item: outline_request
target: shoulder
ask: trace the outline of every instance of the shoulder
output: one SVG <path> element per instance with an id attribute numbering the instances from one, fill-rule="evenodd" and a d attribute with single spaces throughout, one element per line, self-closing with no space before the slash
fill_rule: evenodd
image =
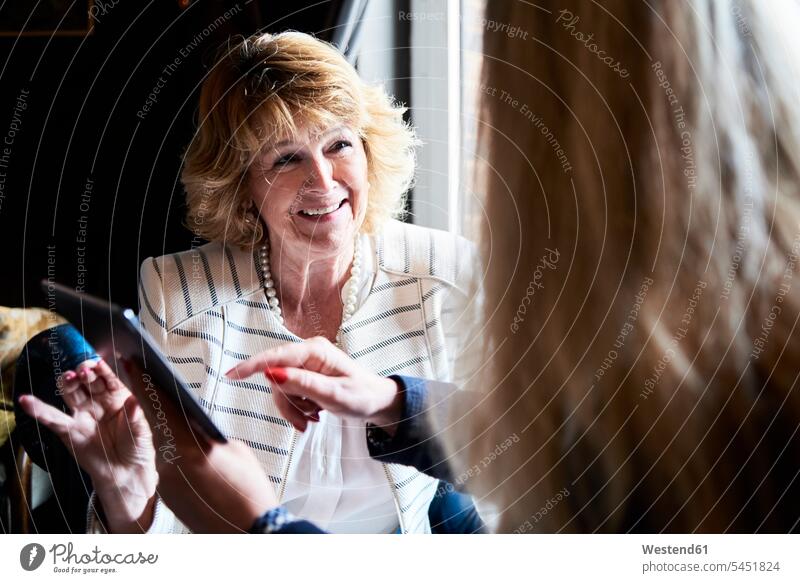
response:
<path id="1" fill-rule="evenodd" d="M 259 289 L 262 285 L 261 274 L 256 268 L 258 250 L 245 250 L 235 247 L 213 242 L 188 250 L 156 257 L 150 257 L 143 261 L 140 270 L 140 291 L 141 309 L 146 309 L 163 321 L 162 325 L 170 330 L 187 319 L 220 305 L 234 301 Z"/>
<path id="2" fill-rule="evenodd" d="M 424 279 L 434 279 L 455 287 L 466 293 L 472 285 L 478 258 L 476 246 L 465 238 L 448 232 L 390 220 L 375 237 L 378 268 L 386 272 Z"/>

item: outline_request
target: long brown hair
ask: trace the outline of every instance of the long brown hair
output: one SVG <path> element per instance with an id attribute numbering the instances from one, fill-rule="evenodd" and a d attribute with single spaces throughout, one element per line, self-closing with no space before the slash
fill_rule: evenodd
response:
<path id="1" fill-rule="evenodd" d="M 798 528 L 800 483 L 800 395 L 796 389 L 800 344 L 794 331 L 800 312 L 800 197 L 800 111 L 797 88 L 800 51 L 788 32 L 800 23 L 798 6 L 745 0 L 558 2 L 515 1 L 487 3 L 479 144 L 487 161 L 476 184 L 485 190 L 486 220 L 482 236 L 487 273 L 487 361 L 472 387 L 485 393 L 483 404 L 469 415 L 465 450 L 452 449 L 464 467 L 478 467 L 468 481 L 479 502 L 499 512 L 498 530 L 516 532 L 599 531 L 784 532 Z"/>

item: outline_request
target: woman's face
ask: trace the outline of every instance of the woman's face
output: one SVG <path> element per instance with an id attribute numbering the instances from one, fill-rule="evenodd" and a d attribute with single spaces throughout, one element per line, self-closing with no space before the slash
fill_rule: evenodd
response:
<path id="1" fill-rule="evenodd" d="M 271 241 L 282 245 L 280 253 L 301 253 L 311 260 L 338 255 L 346 251 L 363 223 L 366 210 L 369 185 L 367 179 L 368 170 L 366 154 L 361 140 L 349 126 L 341 125 L 313 134 L 301 126 L 293 139 L 266 147 L 247 173 L 251 196 L 269 230 Z"/>

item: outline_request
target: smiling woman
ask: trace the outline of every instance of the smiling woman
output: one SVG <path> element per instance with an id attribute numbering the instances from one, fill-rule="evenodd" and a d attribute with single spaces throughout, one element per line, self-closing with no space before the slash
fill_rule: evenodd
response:
<path id="1" fill-rule="evenodd" d="M 428 508 L 438 483 L 408 468 L 372 461 L 363 438 L 364 423 L 312 409 L 298 399 L 288 409 L 277 406 L 267 379 L 229 383 L 220 373 L 271 346 L 316 336 L 329 338 L 376 373 L 412 372 L 450 379 L 456 348 L 444 341 L 449 320 L 460 312 L 445 305 L 468 300 L 470 246 L 450 235 L 413 227 L 391 220 L 402 212 L 405 193 L 413 177 L 415 136 L 383 89 L 366 85 L 336 49 L 303 33 L 254 36 L 225 48 L 201 90 L 197 134 L 187 150 L 183 176 L 189 208 L 188 227 L 213 242 L 192 252 L 146 261 L 142 269 L 142 320 L 189 380 L 223 432 L 250 445 L 276 487 L 278 497 L 298 515 L 322 523 L 335 532 L 429 532 Z M 181 531 L 185 528 L 159 502 L 151 531 Z M 187 277 L 191 253 L 200 254 L 203 272 Z"/>
<path id="2" fill-rule="evenodd" d="M 363 436 L 364 423 L 312 409 L 299 400 L 281 409 L 266 378 L 241 383 L 220 378 L 220 373 L 268 347 L 316 336 L 328 338 L 376 373 L 412 372 L 450 380 L 457 347 L 445 340 L 448 325 L 470 298 L 469 288 L 472 250 L 464 239 L 395 222 L 414 171 L 415 134 L 402 118 L 403 112 L 380 87 L 367 86 L 335 48 L 302 33 L 250 37 L 224 49 L 201 91 L 198 132 L 188 148 L 183 176 L 189 207 L 188 227 L 213 242 L 192 252 L 146 261 L 142 269 L 142 320 L 197 389 L 198 396 L 227 436 L 243 440 L 259 455 L 266 473 L 277 486 L 279 499 L 300 516 L 320 522 L 335 532 L 429 532 L 428 509 L 438 482 L 403 466 L 385 465 L 370 459 Z M 160 503 L 152 530 L 173 531 L 184 529 Z M 187 277 L 191 253 L 200 254 L 203 272 Z"/>
<path id="3" fill-rule="evenodd" d="M 201 89 L 197 133 L 187 148 L 182 179 L 187 195 L 189 228 L 210 243 L 188 251 L 145 260 L 140 271 L 140 319 L 224 434 L 249 446 L 276 490 L 276 496 L 289 510 L 334 532 L 431 532 L 429 509 L 439 482 L 407 466 L 380 463 L 370 458 L 364 434 L 364 421 L 320 410 L 301 399 L 287 399 L 262 375 L 246 381 L 228 379 L 221 373 L 267 349 L 312 337 L 327 337 L 368 370 L 381 375 L 403 374 L 452 381 L 457 337 L 448 332 L 476 294 L 472 291 L 474 254 L 470 244 L 455 236 L 398 222 L 407 188 L 413 179 L 416 139 L 399 108 L 380 87 L 367 86 L 335 48 L 302 33 L 247 37 L 225 46 Z M 155 495 L 153 455 L 128 460 L 133 469 L 93 474 L 95 512 L 90 512 L 90 530 L 177 532 L 189 531 Z M 122 417 L 145 432 L 147 427 L 110 371 L 102 368 L 100 378 L 90 372 L 70 377 L 73 390 L 101 394 L 106 380 L 123 392 L 109 417 Z M 127 438 L 122 429 L 111 439 L 100 426 L 90 436 L 101 444 Z M 482 527 L 473 508 L 458 508 L 460 516 L 476 516 L 469 530 Z M 172 464 L 159 449 L 157 464 Z M 115 476 L 124 474 L 126 482 L 122 487 Z M 98 460 L 82 459 L 84 467 Z"/>
<path id="4" fill-rule="evenodd" d="M 269 150 L 251 166 L 248 176 L 249 192 L 255 206 L 269 228 L 283 243 L 305 249 L 309 259 L 337 255 L 350 246 L 366 215 L 369 185 L 367 181 L 368 164 L 364 146 L 355 132 L 346 125 L 329 129 L 319 134 L 312 134 L 307 127 L 299 128 L 295 138 Z"/>
<path id="5" fill-rule="evenodd" d="M 187 150 L 182 180 L 186 188 L 189 211 L 187 226 L 210 240 L 225 240 L 230 244 L 251 245 L 262 236 L 261 224 L 242 225 L 243 216 L 230 216 L 231 209 L 248 202 L 243 186 L 252 165 L 269 173 L 262 165 L 280 163 L 282 170 L 287 161 L 303 156 L 296 150 L 311 138 L 329 137 L 326 132 L 349 127 L 351 146 L 360 141 L 367 164 L 366 183 L 370 186 L 363 231 L 372 232 L 385 221 L 402 213 L 405 194 L 414 175 L 416 138 L 413 131 L 403 120 L 404 108 L 395 105 L 381 87 L 366 84 L 335 48 L 303 33 L 288 32 L 277 35 L 258 35 L 224 47 L 201 91 L 197 133 Z M 208 204 L 199 218 L 198 213 L 202 202 Z M 307 170 L 302 180 L 314 179 Z M 302 196 L 296 184 L 295 195 Z"/>

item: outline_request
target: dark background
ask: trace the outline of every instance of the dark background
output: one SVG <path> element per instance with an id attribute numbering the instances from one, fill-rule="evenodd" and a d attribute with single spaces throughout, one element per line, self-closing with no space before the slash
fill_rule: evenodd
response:
<path id="1" fill-rule="evenodd" d="M 292 1 L 245 0 L 223 2 L 219 0 L 111 0 L 89 4 L 88 0 L 57 0 L 35 3 L 24 0 L 0 2 L 0 241 L 3 252 L 3 275 L 0 279 L 0 306 L 49 308 L 39 281 L 47 278 L 138 310 L 137 283 L 139 266 L 144 258 L 179 251 L 201 243 L 183 224 L 186 208 L 180 177 L 183 151 L 193 136 L 199 89 L 219 47 L 232 36 L 292 29 L 312 33 L 327 41 L 337 40 L 348 18 L 357 23 L 367 3 L 361 0 Z M 34 532 L 84 532 L 86 505 L 91 486 L 63 447 L 49 457 L 48 471 L 57 494 L 28 514 Z M 408 43 L 406 23 L 398 18 L 391 38 L 378 39 L 393 49 L 379 67 L 397 100 L 408 102 L 408 61 L 403 52 Z M 8 532 L 4 508 L 7 485 L 0 476 L 0 532 Z M 142 109 L 161 76 L 166 81 L 147 112 Z M 352 49 L 352 61 L 358 68 L 358 33 L 344 45 Z M 8 472 L 14 471 L 13 452 L 5 446 L 3 457 Z M 51 26 L 59 5 L 68 7 L 61 25 Z M 380 0 L 402 9 L 409 0 Z M 95 15 L 90 34 L 87 13 Z"/>
<path id="2" fill-rule="evenodd" d="M 199 86 L 218 46 L 231 35 L 291 29 L 311 32 L 328 41 L 346 2 L 340 0 L 283 2 L 198 0 L 185 6 L 177 0 L 152 0 L 147 2 L 112 0 L 95 4 L 92 34 L 0 37 L 0 148 L 11 147 L 0 204 L 0 236 L 2 240 L 4 276 L 0 285 L 0 306 L 46 306 L 38 281 L 47 277 L 70 286 L 83 283 L 84 291 L 136 308 L 138 266 L 144 258 L 190 248 L 193 236 L 182 224 L 185 208 L 179 176 L 183 149 L 192 137 Z M 143 120 L 137 116 L 164 70 L 177 56 L 181 60 Z M 4 144 L 22 90 L 29 91 L 12 145 Z M 17 15 L 0 9 L 0 24 L 9 29 Z M 237 4 L 242 9 L 223 21 L 213 22 Z M 86 2 L 75 2 L 72 10 L 86 10 Z M 28 2 L 10 2 L 11 6 L 30 6 Z M 187 48 L 193 40 L 200 39 L 194 49 Z M 191 52 L 184 58 L 180 53 L 182 47 Z"/>

